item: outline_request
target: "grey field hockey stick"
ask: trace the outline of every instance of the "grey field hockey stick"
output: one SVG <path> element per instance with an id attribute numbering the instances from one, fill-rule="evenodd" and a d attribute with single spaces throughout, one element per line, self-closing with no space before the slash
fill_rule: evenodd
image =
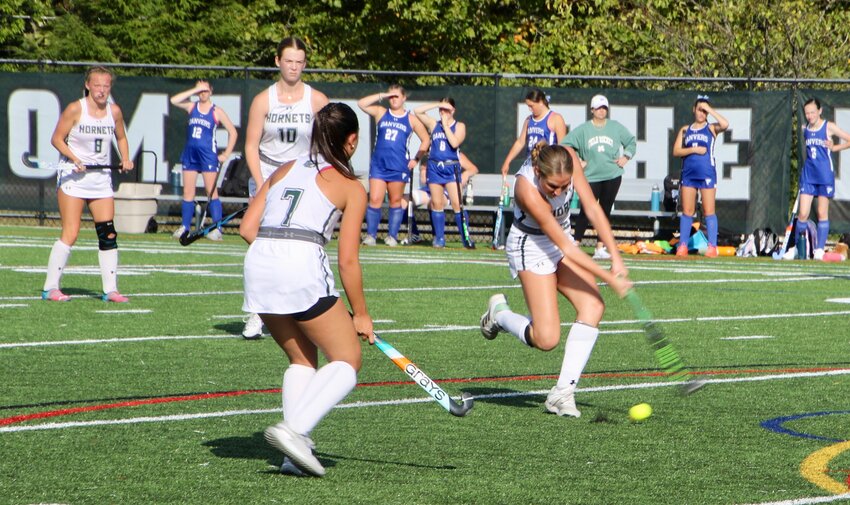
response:
<path id="1" fill-rule="evenodd" d="M 412 230 L 414 215 L 414 204 L 413 200 L 414 184 L 413 169 L 411 169 L 409 185 L 409 195 L 406 212 L 407 212 L 407 226 L 406 230 L 407 234 L 407 244 L 412 246 L 413 242 L 413 234 Z"/>
<path id="2" fill-rule="evenodd" d="M 647 340 L 653 350 L 655 358 L 657 363 L 667 375 L 667 378 L 671 381 L 680 383 L 679 390 L 682 395 L 687 396 L 700 389 L 705 385 L 704 381 L 696 380 L 692 378 L 671 342 L 666 337 L 659 326 L 654 321 L 652 315 L 638 296 L 634 289 L 630 289 L 625 297 L 634 310 L 636 317 L 640 320 L 645 332 Z"/>
<path id="3" fill-rule="evenodd" d="M 466 244 L 465 247 L 471 249 L 475 249 L 475 244 L 472 240 L 469 231 L 469 226 L 466 212 L 465 212 L 462 188 L 462 178 L 460 161 L 458 161 L 454 166 L 455 175 L 457 183 L 457 189 L 461 218 L 461 230 L 459 230 Z"/>
<path id="4" fill-rule="evenodd" d="M 492 242 L 492 248 L 495 249 L 504 246 L 504 229 L 505 227 L 503 215 L 505 211 L 509 188 L 506 176 L 503 176 L 500 197 L 498 204 L 497 212 L 494 226 L 494 230 Z"/>
<path id="5" fill-rule="evenodd" d="M 473 406 L 473 397 L 468 393 L 462 393 L 460 401 L 456 401 L 451 398 L 448 393 L 429 377 L 420 368 L 391 345 L 376 334 L 374 334 L 375 340 L 374 344 L 417 384 L 421 387 L 445 409 L 454 416 L 461 417 L 465 416 Z"/>
<path id="6" fill-rule="evenodd" d="M 800 195 L 799 190 L 798 192 L 791 213 L 788 224 L 786 227 L 785 234 L 780 250 L 773 253 L 771 257 L 775 260 L 781 260 L 787 251 L 788 246 L 792 232 L 794 227 L 799 205 Z"/>
<path id="7" fill-rule="evenodd" d="M 62 165 L 71 165 L 71 162 L 62 163 L 50 162 L 45 162 L 33 159 L 29 152 L 24 152 L 21 159 L 23 163 L 27 168 L 38 169 L 60 169 Z M 85 165 L 86 170 L 122 170 L 122 164 L 115 164 L 105 165 L 95 164 L 89 165 Z"/>

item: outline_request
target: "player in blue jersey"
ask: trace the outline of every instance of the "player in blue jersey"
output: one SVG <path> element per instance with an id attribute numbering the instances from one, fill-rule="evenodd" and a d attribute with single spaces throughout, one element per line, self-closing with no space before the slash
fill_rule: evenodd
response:
<path id="1" fill-rule="evenodd" d="M 550 110 L 548 98 L 542 90 L 535 88 L 528 92 L 525 98 L 525 102 L 531 113 L 524 121 L 520 134 L 506 156 L 501 169 L 502 177 L 507 176 L 511 163 L 524 149 L 526 156 L 525 163 L 529 163 L 532 149 L 540 140 L 544 140 L 551 145 L 557 145 L 567 134 L 567 127 L 563 118 L 559 113 Z"/>
<path id="2" fill-rule="evenodd" d="M 714 155 L 714 146 L 717 135 L 728 129 L 730 123 L 711 106 L 707 95 L 698 95 L 693 107 L 694 121 L 680 129 L 673 146 L 673 156 L 683 158 L 682 165 L 680 199 L 682 206 L 682 213 L 680 217 L 680 239 L 676 256 L 688 256 L 688 244 L 696 210 L 697 191 L 700 192 L 704 219 L 706 224 L 709 245 L 705 253 L 705 257 L 717 257 L 718 222 L 715 212 L 715 204 L 717 177 Z M 709 115 L 717 119 L 717 123 L 708 123 Z"/>
<path id="3" fill-rule="evenodd" d="M 388 246 L 396 246 L 398 242 L 398 233 L 406 210 L 402 205 L 402 198 L 412 170 L 423 156 L 428 152 L 430 141 L 425 125 L 412 113 L 404 108 L 408 93 L 402 86 L 395 84 L 388 87 L 387 92 L 370 95 L 358 100 L 358 106 L 376 121 L 376 139 L 370 162 L 369 185 L 369 205 L 366 212 L 367 234 L 363 241 L 363 245 L 375 245 L 378 227 L 381 219 L 381 209 L 386 193 L 389 200 L 388 234 L 384 241 Z M 411 158 L 408 152 L 408 140 L 414 132 L 419 138 L 421 143 L 418 152 Z M 383 99 L 388 99 L 389 109 L 379 104 Z"/>
<path id="4" fill-rule="evenodd" d="M 834 197 L 835 176 L 831 153 L 850 147 L 850 136 L 835 124 L 822 118 L 822 108 L 819 100 L 812 98 L 804 103 L 804 112 L 807 123 L 802 129 L 805 153 L 805 157 L 799 180 L 799 208 L 795 230 L 797 244 L 802 244 L 801 234 L 808 229 L 808 221 L 813 201 L 817 196 L 817 235 L 814 251 L 815 259 L 822 260 L 829 229 L 829 221 L 828 212 L 830 199 Z M 804 258 L 805 247 L 798 247 L 798 258 Z M 833 136 L 842 139 L 844 143 L 834 144 L 832 140 Z"/>
<path id="5" fill-rule="evenodd" d="M 431 195 L 431 217 L 434 234 L 432 245 L 439 248 L 445 246 L 445 221 L 444 208 L 446 203 L 444 191 L 447 191 L 450 203 L 455 215 L 455 219 L 464 247 L 471 248 L 475 245 L 467 242 L 462 231 L 462 220 L 456 174 L 460 170 L 459 149 L 466 136 L 466 125 L 454 119 L 455 103 L 451 97 L 445 97 L 440 102 L 427 103 L 416 108 L 414 112 L 431 133 L 431 142 L 427 170 L 427 180 Z M 438 121 L 426 113 L 433 109 L 438 109 L 440 118 Z"/>
<path id="6" fill-rule="evenodd" d="M 187 139 L 181 158 L 183 170 L 183 199 L 181 207 L 182 224 L 174 233 L 174 238 L 178 238 L 191 228 L 195 205 L 196 182 L 198 173 L 202 175 L 207 196 L 209 213 L 213 223 L 222 219 L 222 206 L 216 186 L 219 165 L 228 159 L 236 143 L 237 133 L 235 126 L 224 110 L 215 106 L 211 99 L 213 88 L 207 80 L 198 80 L 194 87 L 172 96 L 170 100 L 171 104 L 188 112 Z M 219 154 L 215 137 L 218 124 L 222 124 L 228 133 L 227 147 Z M 222 236 L 220 229 L 214 229 L 206 236 L 212 240 L 221 240 Z M 194 96 L 198 96 L 196 102 L 190 99 Z"/>

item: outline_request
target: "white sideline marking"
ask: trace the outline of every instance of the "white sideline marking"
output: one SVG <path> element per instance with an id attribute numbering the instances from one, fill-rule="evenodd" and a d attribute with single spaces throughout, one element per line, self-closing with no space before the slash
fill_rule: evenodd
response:
<path id="1" fill-rule="evenodd" d="M 836 303 L 850 304 L 850 298 L 830 298 L 832 299 L 828 299 L 824 300 L 827 302 Z"/>
<path id="2" fill-rule="evenodd" d="M 144 314 L 154 312 L 150 309 L 126 309 L 124 310 L 96 310 L 95 313 L 106 314 Z"/>
<path id="3" fill-rule="evenodd" d="M 107 343 L 141 342 L 163 340 L 219 339 L 236 338 L 240 335 L 195 335 L 193 336 L 167 336 L 133 337 L 104 339 L 49 341 L 16 343 L 0 343 L 0 349 L 8 348 L 90 344 Z M 850 310 L 813 313 L 744 315 L 738 316 L 727 316 L 684 318 L 658 319 L 653 320 L 657 323 L 671 324 L 678 323 L 691 323 L 697 321 L 728 321 L 762 319 L 783 319 L 788 318 L 841 316 L 850 315 Z M 479 330 L 479 325 L 465 326 L 456 325 L 432 327 L 428 326 L 421 328 L 382 329 L 381 334 L 396 334 L 433 333 L 438 332 Z M 642 322 L 636 319 L 627 319 L 629 320 L 601 321 L 601 325 L 637 324 Z M 603 334 L 637 333 L 642 330 L 628 329 L 606 330 Z M 572 324 L 568 322 L 560 324 L 567 327 Z"/>
<path id="4" fill-rule="evenodd" d="M 0 304 L 0 308 L 12 308 L 25 307 L 29 307 L 29 304 L 16 304 L 12 303 L 14 304 Z"/>
<path id="5" fill-rule="evenodd" d="M 246 317 L 247 314 L 239 314 L 237 315 L 213 315 L 209 317 L 212 319 L 232 319 L 241 318 L 239 319 Z"/>
<path id="6" fill-rule="evenodd" d="M 774 336 L 756 335 L 749 336 L 726 337 L 721 337 L 720 340 L 745 340 L 766 339 L 771 339 L 775 338 Z"/>
<path id="7" fill-rule="evenodd" d="M 837 501 L 850 500 L 850 493 L 830 496 L 811 497 L 807 497 L 781 501 L 767 502 L 748 504 L 749 505 L 805 505 L 836 502 Z"/>
<path id="8" fill-rule="evenodd" d="M 248 415 L 280 413 L 280 408 L 248 410 L 239 410 L 156 416 L 149 416 L 132 418 L 54 423 L 47 423 L 31 425 L 0 427 L 0 433 L 10 433 L 96 426 L 133 424 L 157 422 L 178 421 Z M 816 372 L 804 372 L 719 379 L 704 379 L 705 384 L 723 384 L 745 382 L 751 382 L 829 376 L 850 375 L 850 369 Z M 362 401 L 336 405 L 335 409 L 362 408 L 381 406 L 391 406 L 426 403 L 433 401 L 430 397 L 421 397 L 378 401 Z M 647 389 L 678 386 L 680 382 L 653 382 L 647 383 L 613 385 L 583 388 L 578 388 L 577 391 L 586 393 L 641 389 Z M 487 399 L 544 395 L 549 393 L 549 389 L 521 392 L 497 393 L 474 396 L 475 399 Z"/>

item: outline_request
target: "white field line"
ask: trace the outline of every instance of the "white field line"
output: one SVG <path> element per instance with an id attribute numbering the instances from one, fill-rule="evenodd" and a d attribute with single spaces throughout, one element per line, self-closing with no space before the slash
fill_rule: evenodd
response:
<path id="1" fill-rule="evenodd" d="M 781 501 L 766 502 L 749 504 L 747 505 L 809 505 L 825 503 L 830 503 L 839 501 L 850 500 L 850 493 L 844 493 L 844 494 L 828 496 L 811 497 L 807 497 Z"/>
<path id="2" fill-rule="evenodd" d="M 0 433 L 11 433 L 112 425 L 125 425 L 145 423 L 179 421 L 237 416 L 242 415 L 279 414 L 280 408 L 249 410 L 242 409 L 238 410 L 157 416 L 150 416 L 120 419 L 35 424 L 31 425 L 0 427 Z M 850 375 L 850 369 L 815 372 L 805 372 L 703 380 L 707 384 L 726 384 L 748 382 L 757 382 L 830 376 Z M 625 384 L 580 388 L 576 390 L 585 393 L 608 392 L 613 391 L 660 388 L 681 385 L 677 382 L 653 382 L 649 383 Z M 391 400 L 354 402 L 337 405 L 335 409 L 363 408 L 427 403 L 433 401 L 431 398 L 421 397 Z M 474 396 L 478 400 L 513 397 L 535 396 L 548 394 L 549 389 L 522 392 L 496 393 Z"/>
<path id="3" fill-rule="evenodd" d="M 216 339 L 239 338 L 239 335 L 195 335 L 191 336 L 159 336 L 77 340 L 0 343 L 0 349 L 65 345 L 87 345 L 94 344 L 178 340 Z M 667 324 L 688 323 L 704 321 L 728 321 L 762 319 L 779 319 L 840 316 L 850 315 L 850 310 L 845 311 L 765 314 L 730 316 L 719 316 L 683 318 L 658 319 L 654 322 Z M 434 326 L 429 325 L 422 328 L 383 329 L 380 334 L 402 334 L 429 333 L 478 330 L 479 326 L 460 325 Z M 635 319 L 624 319 L 626 320 L 602 321 L 600 325 L 613 325 L 638 324 L 642 321 Z M 601 335 L 616 334 L 639 333 L 643 330 L 630 329 L 602 330 Z M 571 326 L 570 322 L 564 322 L 561 326 Z"/>
<path id="4" fill-rule="evenodd" d="M 150 309 L 122 309 L 124 310 L 118 309 L 120 310 L 96 310 L 95 313 L 104 314 L 146 314 L 154 312 Z"/>
<path id="5" fill-rule="evenodd" d="M 771 339 L 775 338 L 774 336 L 758 335 L 753 335 L 749 336 L 725 337 L 721 337 L 720 340 L 750 340 L 767 339 Z"/>

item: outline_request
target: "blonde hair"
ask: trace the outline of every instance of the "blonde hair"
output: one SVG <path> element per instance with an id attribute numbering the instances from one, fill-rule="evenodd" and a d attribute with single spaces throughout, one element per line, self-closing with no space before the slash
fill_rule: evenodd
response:
<path id="1" fill-rule="evenodd" d="M 555 175 L 560 175 L 564 174 L 572 176 L 573 172 L 573 159 L 569 152 L 564 148 L 558 145 L 549 145 L 545 140 L 541 140 L 532 148 L 531 157 L 532 164 L 538 171 L 541 177 L 546 178 Z"/>

